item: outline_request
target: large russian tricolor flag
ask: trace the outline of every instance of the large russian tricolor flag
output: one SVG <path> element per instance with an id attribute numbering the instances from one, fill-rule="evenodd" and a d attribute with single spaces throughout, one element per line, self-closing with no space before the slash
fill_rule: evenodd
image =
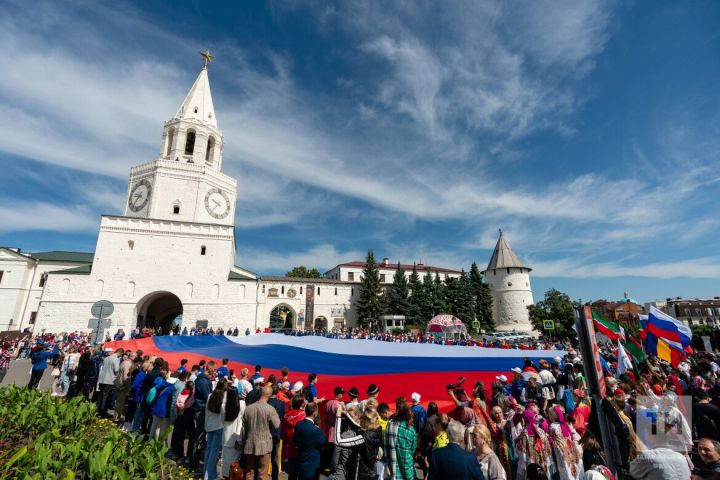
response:
<path id="1" fill-rule="evenodd" d="M 252 373 L 255 365 L 262 365 L 264 378 L 274 372 L 279 378 L 282 367 L 289 367 L 291 382 L 301 381 L 306 384 L 309 373 L 318 373 L 318 389 L 320 397 L 331 398 L 333 387 L 358 388 L 363 394 L 368 385 L 374 383 L 380 387 L 380 400 L 392 405 L 397 396 L 409 397 L 412 392 L 421 393 L 423 402 L 436 401 L 439 406 L 448 408 L 451 404 L 444 385 L 457 382 L 460 375 L 467 379 L 465 386 L 469 395 L 476 380 L 484 381 L 487 389 L 501 373 L 509 377 L 510 368 L 523 366 L 523 358 L 552 360 L 555 356 L 562 356 L 567 352 L 551 350 L 522 350 L 410 343 L 397 343 L 357 339 L 334 339 L 317 336 L 293 336 L 278 334 L 259 334 L 239 337 L 217 336 L 163 336 L 116 342 L 108 342 L 107 346 L 134 350 L 141 349 L 144 354 L 161 356 L 169 362 L 171 368 L 177 368 L 181 359 L 188 359 L 190 365 L 198 363 L 201 359 L 219 361 L 228 357 L 230 366 L 237 376 L 242 368 L 247 367 Z"/>
<path id="2" fill-rule="evenodd" d="M 689 327 L 682 322 L 661 311 L 651 305 L 648 318 L 647 331 L 657 337 L 665 339 L 670 341 L 679 343 L 684 347 L 690 346 L 692 338 L 692 333 Z"/>

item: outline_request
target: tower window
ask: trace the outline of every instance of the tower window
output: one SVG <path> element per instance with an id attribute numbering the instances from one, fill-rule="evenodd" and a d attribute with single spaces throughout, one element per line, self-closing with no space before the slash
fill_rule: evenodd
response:
<path id="1" fill-rule="evenodd" d="M 43 273 L 41 276 L 39 284 L 39 287 L 44 287 L 47 279 L 47 273 Z"/>
<path id="2" fill-rule="evenodd" d="M 195 138 L 196 136 L 194 131 L 190 130 L 189 130 L 186 135 L 185 155 L 192 155 L 194 151 L 195 142 Z"/>
<path id="3" fill-rule="evenodd" d="M 507 268 L 507 274 L 510 274 L 510 268 Z"/>
<path id="4" fill-rule="evenodd" d="M 194 109 L 194 113 L 198 113 L 198 109 L 196 106 Z"/>
<path id="5" fill-rule="evenodd" d="M 334 291 L 335 296 L 337 296 L 337 288 L 335 288 Z"/>
<path id="6" fill-rule="evenodd" d="M 173 214 L 179 214 L 180 212 L 180 206 L 178 205 L 174 205 L 173 208 Z"/>
<path id="7" fill-rule="evenodd" d="M 285 292 L 284 286 L 281 286 L 281 294 L 284 294 Z"/>
<path id="8" fill-rule="evenodd" d="M 201 255 L 206 255 L 206 246 L 201 246 Z"/>
<path id="9" fill-rule="evenodd" d="M 299 289 L 299 292 L 301 296 L 303 293 L 303 288 L 302 285 Z"/>
<path id="10" fill-rule="evenodd" d="M 212 165 L 214 157 L 215 139 L 211 136 L 208 140 L 206 152 L 205 161 L 208 165 Z"/>
<path id="11" fill-rule="evenodd" d="M 317 295 L 320 296 L 320 287 L 318 287 L 317 291 Z"/>
<path id="12" fill-rule="evenodd" d="M 171 128 L 168 132 L 167 142 L 166 155 L 169 156 L 174 142 L 175 133 L 175 129 Z"/>

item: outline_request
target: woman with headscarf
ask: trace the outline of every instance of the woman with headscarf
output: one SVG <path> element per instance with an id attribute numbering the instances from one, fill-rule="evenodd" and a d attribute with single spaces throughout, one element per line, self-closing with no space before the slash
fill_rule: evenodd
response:
<path id="1" fill-rule="evenodd" d="M 512 435 L 510 431 L 510 423 L 506 418 L 502 410 L 499 406 L 493 406 L 490 411 L 491 425 L 489 429 L 492 441 L 493 449 L 504 469 L 508 479 L 514 478 L 513 472 L 517 459 L 515 455 L 514 444 L 512 440 Z"/>
<path id="2" fill-rule="evenodd" d="M 518 457 L 518 464 L 517 473 L 515 478 L 524 478 L 528 465 L 533 464 L 538 464 L 547 472 L 549 468 L 550 459 L 552 454 L 551 447 L 547 434 L 538 426 L 538 415 L 533 409 L 526 409 L 520 414 L 516 414 L 520 416 L 520 423 L 524 426 L 516 442 Z"/>
<path id="3" fill-rule="evenodd" d="M 550 436 L 552 447 L 552 458 L 553 470 L 557 473 L 557 477 L 552 477 L 562 480 L 577 480 L 582 477 L 583 471 L 582 450 L 573 437 L 572 431 L 565 419 L 565 414 L 561 406 L 555 405 L 550 409 L 549 414 L 552 421 L 550 428 Z"/>
<path id="4" fill-rule="evenodd" d="M 575 404 L 575 408 L 572 413 L 575 420 L 574 426 L 578 434 L 582 437 L 586 430 L 589 417 L 591 412 L 591 408 L 585 400 L 585 392 L 580 389 L 575 389 L 573 392 L 573 396 Z"/>

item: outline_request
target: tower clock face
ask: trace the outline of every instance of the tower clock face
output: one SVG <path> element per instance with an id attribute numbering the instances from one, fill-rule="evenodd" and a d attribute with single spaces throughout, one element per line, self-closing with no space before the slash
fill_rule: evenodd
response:
<path id="1" fill-rule="evenodd" d="M 152 192 L 152 185 L 148 180 L 144 179 L 138 182 L 132 189 L 128 201 L 128 205 L 131 211 L 137 212 L 143 209 L 149 202 Z"/>
<path id="2" fill-rule="evenodd" d="M 215 188 L 208 191 L 205 196 L 205 206 L 207 211 L 213 218 L 222 219 L 229 215 L 231 208 L 230 200 L 226 193 L 220 189 Z"/>

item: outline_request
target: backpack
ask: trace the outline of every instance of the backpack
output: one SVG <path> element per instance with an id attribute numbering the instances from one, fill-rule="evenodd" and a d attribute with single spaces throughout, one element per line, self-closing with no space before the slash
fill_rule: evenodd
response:
<path id="1" fill-rule="evenodd" d="M 153 386 L 147 393 L 145 399 L 145 403 L 148 405 L 152 405 L 155 401 L 157 397 L 157 390 L 156 386 Z"/>
<path id="2" fill-rule="evenodd" d="M 571 413 L 575 410 L 576 406 L 573 395 L 572 389 L 566 388 L 563 393 L 563 401 L 565 405 L 566 412 Z"/>
<path id="3" fill-rule="evenodd" d="M 195 401 L 193 392 L 186 393 L 188 394 L 181 393 L 178 397 L 175 404 L 177 411 L 178 416 L 182 415 L 186 409 L 190 408 L 194 405 L 194 401 Z"/>

